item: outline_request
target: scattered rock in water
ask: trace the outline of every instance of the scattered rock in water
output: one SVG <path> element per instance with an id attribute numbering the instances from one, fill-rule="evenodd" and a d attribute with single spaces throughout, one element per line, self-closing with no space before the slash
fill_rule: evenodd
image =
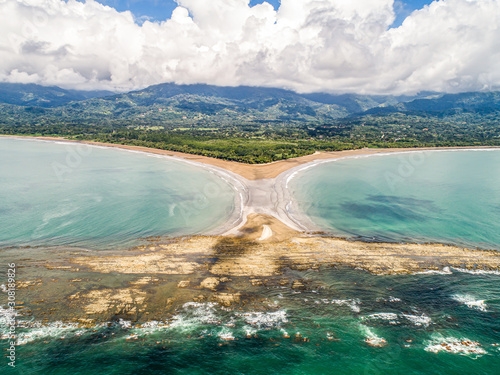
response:
<path id="1" fill-rule="evenodd" d="M 294 280 L 292 284 L 292 289 L 304 289 L 305 287 L 305 285 L 301 282 L 303 281 L 298 280 Z"/>
<path id="2" fill-rule="evenodd" d="M 232 306 L 232 305 L 240 302 L 241 300 L 241 293 L 218 293 L 213 296 L 213 299 L 218 303 L 223 306 L 228 307 Z"/>
<path id="3" fill-rule="evenodd" d="M 190 285 L 190 281 L 188 280 L 184 280 L 180 281 L 177 285 L 178 288 L 186 288 Z"/>
<path id="4" fill-rule="evenodd" d="M 203 288 L 209 289 L 213 291 L 217 291 L 217 287 L 220 283 L 219 279 L 214 277 L 208 277 L 201 282 L 200 286 Z"/>

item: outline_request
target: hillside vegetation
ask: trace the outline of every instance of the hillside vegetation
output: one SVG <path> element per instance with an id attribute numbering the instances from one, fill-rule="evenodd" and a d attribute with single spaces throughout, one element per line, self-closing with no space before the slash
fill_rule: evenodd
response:
<path id="1" fill-rule="evenodd" d="M 250 163 L 262 163 L 309 154 L 317 150 L 339 150 L 366 147 L 474 146 L 481 145 L 500 145 L 500 96 L 499 92 L 450 94 L 424 93 L 418 96 L 375 96 L 359 95 L 299 94 L 282 89 L 246 87 L 220 87 L 204 85 L 186 85 L 164 84 L 129 93 L 108 95 L 102 92 L 84 93 L 31 85 L 0 84 L 0 134 L 61 136 L 77 139 L 137 145 L 185 152 Z"/>

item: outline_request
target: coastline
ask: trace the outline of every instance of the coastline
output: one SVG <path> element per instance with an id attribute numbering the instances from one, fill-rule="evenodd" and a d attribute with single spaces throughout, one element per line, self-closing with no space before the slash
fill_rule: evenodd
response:
<path id="1" fill-rule="evenodd" d="M 253 180 L 272 179 L 289 170 L 317 160 L 332 160 L 347 157 L 414 151 L 455 150 L 494 149 L 500 149 L 500 146 L 496 147 L 492 146 L 462 147 L 434 147 L 412 148 L 388 148 L 384 149 L 366 148 L 354 150 L 334 151 L 318 151 L 313 154 L 300 157 L 283 160 L 265 164 L 248 164 L 202 156 L 198 155 L 145 147 L 88 141 L 81 141 L 57 137 L 16 136 L 12 135 L 0 135 L 0 137 L 27 139 L 36 139 L 48 141 L 70 142 L 136 151 L 145 152 L 158 155 L 165 155 L 185 160 L 221 168 L 225 170 L 239 175 L 248 180 Z"/>
<path id="2" fill-rule="evenodd" d="M 221 235 L 225 236 L 238 234 L 247 221 L 247 217 L 252 214 L 259 214 L 272 216 L 279 220 L 292 230 L 302 232 L 315 232 L 323 230 L 301 211 L 288 190 L 288 183 L 300 172 L 318 165 L 342 160 L 396 154 L 405 154 L 409 153 L 500 149 L 500 147 L 481 146 L 477 147 L 461 147 L 411 148 L 365 149 L 328 152 L 317 152 L 313 154 L 296 158 L 278 161 L 272 163 L 253 165 L 202 156 L 152 148 L 87 141 L 80 141 L 57 137 L 44 137 L 12 136 L 0 135 L 1 137 L 54 142 L 83 144 L 103 148 L 113 148 L 152 155 L 156 155 L 195 166 L 211 172 L 221 178 L 235 190 L 235 208 L 232 214 L 225 223 L 202 235 Z"/>
<path id="3" fill-rule="evenodd" d="M 289 220 L 293 222 L 298 226 L 302 227 L 306 231 L 324 231 L 325 229 L 313 222 L 305 213 L 301 211 L 296 200 L 294 199 L 288 188 L 290 181 L 294 179 L 299 173 L 308 169 L 324 164 L 347 160 L 358 159 L 372 157 L 381 157 L 393 155 L 404 155 L 421 153 L 426 152 L 452 152 L 475 151 L 490 151 L 499 150 L 500 147 L 478 147 L 472 148 L 468 147 L 462 148 L 450 147 L 452 148 L 434 148 L 404 149 L 388 149 L 386 153 L 384 149 L 377 149 L 377 153 L 362 153 L 354 155 L 349 155 L 341 156 L 325 159 L 317 159 L 295 166 L 280 174 L 276 179 L 277 190 L 280 192 L 279 197 L 279 204 L 277 208 L 286 215 Z"/>

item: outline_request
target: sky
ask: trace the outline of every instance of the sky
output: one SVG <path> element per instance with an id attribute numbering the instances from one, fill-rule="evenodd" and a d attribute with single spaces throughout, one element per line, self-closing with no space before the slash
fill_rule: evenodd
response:
<path id="1" fill-rule="evenodd" d="M 110 6 L 120 11 L 131 11 L 136 18 L 136 21 L 140 23 L 146 20 L 155 21 L 163 21 L 171 17 L 173 10 L 177 7 L 177 3 L 172 0 L 100 0 L 99 3 Z M 395 7 L 396 19 L 393 26 L 400 26 L 404 19 L 415 10 L 420 9 L 426 5 L 430 4 L 433 0 L 411 0 L 407 1 L 397 1 Z M 268 0 L 267 2 L 273 6 L 275 10 L 278 10 L 281 2 L 280 0 Z M 251 0 L 250 5 L 262 4 L 265 0 Z"/>
<path id="2" fill-rule="evenodd" d="M 266 2 L 255 0 L 0 0 L 0 81 L 52 85 L 70 89 L 128 91 L 164 82 L 183 84 L 202 83 L 226 86 L 240 85 L 278 87 L 303 92 L 356 93 L 365 94 L 412 94 L 422 91 L 456 92 L 500 90 L 500 0 L 274 0 Z"/>

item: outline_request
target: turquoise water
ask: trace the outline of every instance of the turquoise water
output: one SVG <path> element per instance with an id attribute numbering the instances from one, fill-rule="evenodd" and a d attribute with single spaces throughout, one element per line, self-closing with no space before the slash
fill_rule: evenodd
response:
<path id="1" fill-rule="evenodd" d="M 209 303 L 193 303 L 184 305 L 171 320 L 139 328 L 124 321 L 116 322 L 105 328 L 85 329 L 53 327 L 18 331 L 22 344 L 17 351 L 17 374 L 274 374 L 497 374 L 500 367 L 500 275 L 469 274 L 453 270 L 441 275 L 374 276 L 361 271 L 341 269 L 323 269 L 319 271 L 287 271 L 286 276 L 309 281 L 306 290 L 298 291 L 282 286 L 267 287 L 259 292 L 272 303 L 262 305 L 262 310 L 228 309 Z M 384 343 L 382 347 L 370 346 L 378 341 Z"/>
<path id="2" fill-rule="evenodd" d="M 234 191 L 230 185 L 215 175 L 200 168 L 168 159 L 123 150 L 99 148 L 74 144 L 0 138 L 0 247 L 11 246 L 69 245 L 96 248 L 104 248 L 133 245 L 138 238 L 162 235 L 182 235 L 208 231 L 224 223 L 234 210 Z"/>
<path id="3" fill-rule="evenodd" d="M 478 151 L 458 151 L 419 152 L 341 160 L 316 166 L 299 173 L 288 183 L 301 212 L 305 212 L 312 221 L 324 229 L 338 235 L 379 240 L 414 242 L 442 242 L 474 247 L 500 249 L 500 150 Z"/>

